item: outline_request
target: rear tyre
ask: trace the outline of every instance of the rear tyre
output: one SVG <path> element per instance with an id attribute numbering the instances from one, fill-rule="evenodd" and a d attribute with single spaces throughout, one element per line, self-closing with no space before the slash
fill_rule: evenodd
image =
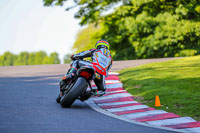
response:
<path id="1" fill-rule="evenodd" d="M 68 92 L 69 93 L 65 93 L 63 97 L 60 99 L 60 103 L 63 107 L 67 107 L 67 108 L 71 106 L 76 99 L 82 94 L 83 90 L 87 89 L 88 86 L 87 83 L 86 79 L 82 77 L 79 77 L 76 82 L 73 86 Z"/>

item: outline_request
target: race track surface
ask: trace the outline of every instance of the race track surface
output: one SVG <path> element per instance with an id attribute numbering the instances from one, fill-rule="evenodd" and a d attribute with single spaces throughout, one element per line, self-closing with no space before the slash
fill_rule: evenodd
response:
<path id="1" fill-rule="evenodd" d="M 58 104 L 56 103 L 55 99 L 58 93 L 58 84 L 60 79 L 67 70 L 69 65 L 37 65 L 35 66 L 20 66 L 4 67 L 0 67 L 0 132 L 3 133 L 39 133 L 37 132 L 48 133 L 62 132 L 69 133 L 136 133 L 171 133 L 172 131 L 142 126 L 127 122 L 114 118 L 108 116 L 100 113 L 92 109 L 84 102 L 77 101 L 73 104 L 71 108 L 63 108 Z M 120 69 L 139 65 L 151 62 L 158 61 L 169 60 L 167 59 L 155 59 L 153 60 L 136 60 L 130 61 L 114 62 L 112 71 L 122 70 Z"/>

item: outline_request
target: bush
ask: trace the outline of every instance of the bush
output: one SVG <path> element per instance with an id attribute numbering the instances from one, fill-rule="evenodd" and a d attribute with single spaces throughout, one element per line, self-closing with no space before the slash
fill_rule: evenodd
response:
<path id="1" fill-rule="evenodd" d="M 179 57 L 193 56 L 197 54 L 197 50 L 189 49 L 185 49 L 187 50 L 181 50 L 180 53 L 178 53 L 174 56 Z"/>

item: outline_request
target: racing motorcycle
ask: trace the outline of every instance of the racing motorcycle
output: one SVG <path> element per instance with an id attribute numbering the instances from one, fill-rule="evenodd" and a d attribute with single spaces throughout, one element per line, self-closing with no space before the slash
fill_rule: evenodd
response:
<path id="1" fill-rule="evenodd" d="M 56 101 L 62 105 L 63 107 L 67 107 L 67 108 L 71 106 L 76 99 L 78 99 L 82 101 L 89 99 L 92 96 L 96 96 L 97 94 L 97 90 L 96 88 L 92 88 L 91 83 L 91 81 L 95 79 L 96 75 L 95 72 L 95 68 L 94 70 L 93 66 L 87 66 L 89 65 L 80 67 L 72 79 L 63 85 L 60 90 L 60 93 L 57 98 Z M 69 69 L 68 73 L 70 71 Z"/>

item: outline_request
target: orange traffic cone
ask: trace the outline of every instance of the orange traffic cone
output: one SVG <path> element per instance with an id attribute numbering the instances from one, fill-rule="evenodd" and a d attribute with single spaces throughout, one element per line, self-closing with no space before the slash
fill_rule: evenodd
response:
<path id="1" fill-rule="evenodd" d="M 161 106 L 159 97 L 160 96 L 156 95 L 155 102 L 155 106 L 157 107 Z"/>

